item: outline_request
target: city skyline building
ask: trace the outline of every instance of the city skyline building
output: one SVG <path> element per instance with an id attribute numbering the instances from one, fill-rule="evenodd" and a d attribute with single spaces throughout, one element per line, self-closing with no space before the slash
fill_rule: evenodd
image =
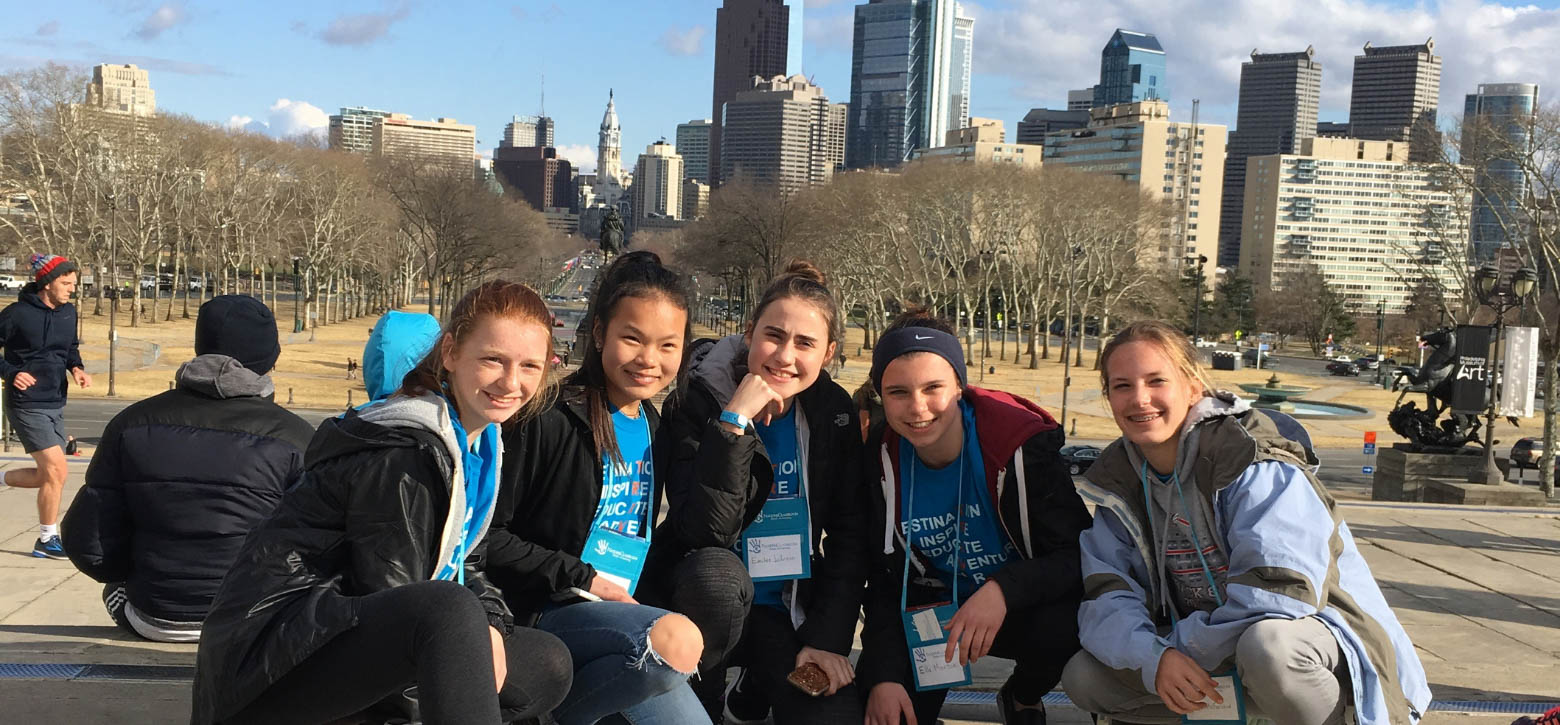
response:
<path id="1" fill-rule="evenodd" d="M 1117 28 L 1102 50 L 1099 83 L 1094 88 L 1093 107 L 1097 108 L 1152 100 L 1169 101 L 1166 71 L 1166 53 L 1154 34 Z"/>
<path id="2" fill-rule="evenodd" d="M 572 164 L 558 155 L 556 148 L 532 146 L 502 146 L 494 149 L 493 172 L 505 188 L 506 193 L 520 198 L 540 212 L 559 211 L 577 213 L 579 209 Z"/>
<path id="3" fill-rule="evenodd" d="M 1413 161 L 1434 161 L 1439 143 L 1439 133 L 1436 129 L 1442 58 L 1434 53 L 1435 42 L 1431 37 L 1424 44 L 1375 47 L 1369 41 L 1364 45 L 1363 53 L 1354 58 L 1349 117 L 1350 137 L 1364 140 L 1387 140 L 1409 142 Z"/>
<path id="4" fill-rule="evenodd" d="M 1088 111 L 1093 107 L 1094 87 L 1082 89 L 1069 90 L 1067 94 L 1067 98 L 1066 111 Z"/>
<path id="5" fill-rule="evenodd" d="M 708 185 L 710 181 L 710 139 L 712 131 L 712 119 L 695 119 L 678 125 L 675 138 L 675 147 L 684 160 L 684 178 L 695 179 Z"/>
<path id="6" fill-rule="evenodd" d="M 445 117 L 429 120 L 412 119 L 408 114 L 383 111 L 361 107 L 341 107 L 340 113 L 329 117 L 327 139 L 330 149 L 403 160 L 420 160 L 455 169 L 470 170 L 475 156 L 476 130 L 474 125 L 459 123 L 457 119 Z"/>
<path id="7" fill-rule="evenodd" d="M 716 10 L 714 59 L 708 169 L 712 186 L 719 186 L 722 167 L 721 150 L 725 105 L 737 95 L 750 89 L 753 77 L 768 78 L 787 74 L 790 14 L 791 10 L 782 0 L 723 0 L 722 6 Z"/>
<path id="8" fill-rule="evenodd" d="M 893 168 L 908 160 L 915 149 L 931 146 L 950 130 L 950 119 L 967 118 L 969 58 L 973 56 L 973 21 L 963 16 L 962 8 L 953 0 L 871 0 L 855 7 L 848 129 L 847 167 L 852 168 Z M 965 91 L 955 105 L 956 92 Z"/>
<path id="9" fill-rule="evenodd" d="M 843 104 L 830 103 L 823 91 L 800 76 L 786 77 L 777 76 L 768 80 L 754 79 L 751 90 L 739 94 L 726 106 L 725 145 L 721 178 L 729 181 L 740 178 L 762 186 L 772 186 L 782 194 L 792 194 L 807 186 L 825 183 L 844 162 L 846 113 Z"/>
<path id="10" fill-rule="evenodd" d="M 86 87 L 85 104 L 110 112 L 139 116 L 151 116 L 156 114 L 155 93 L 149 82 L 149 72 L 133 64 L 100 64 L 93 67 L 92 76 Z"/>
<path id="11" fill-rule="evenodd" d="M 615 92 L 609 88 L 609 100 L 599 130 L 594 192 L 600 202 L 613 207 L 624 195 L 626 183 L 623 177 L 621 165 L 621 130 L 615 106 Z"/>
<path id="12" fill-rule="evenodd" d="M 692 178 L 684 178 L 682 190 L 682 210 L 681 219 L 690 221 L 698 219 L 704 216 L 708 208 L 710 189 L 709 185 Z"/>
<path id="13" fill-rule="evenodd" d="M 915 150 L 913 160 L 946 161 L 991 164 L 1016 164 L 1031 169 L 1038 169 L 1042 162 L 1044 146 L 1007 142 L 1003 121 L 992 119 L 972 118 L 970 127 L 948 131 L 941 146 Z"/>
<path id="14" fill-rule="evenodd" d="M 1534 116 L 1539 107 L 1539 85 L 1526 83 L 1479 84 L 1476 93 L 1466 94 L 1460 147 L 1465 163 L 1474 158 L 1475 177 L 1470 229 L 1471 248 L 1475 262 L 1494 260 L 1499 249 L 1521 243 L 1522 238 L 1520 205 L 1528 192 L 1529 182 L 1519 160 L 1529 152 Z"/>
<path id="15" fill-rule="evenodd" d="M 527 116 L 515 115 L 510 123 L 505 125 L 500 147 L 555 147 L 555 127 L 553 119 L 544 115 Z"/>
<path id="16" fill-rule="evenodd" d="M 632 189 L 634 219 L 641 220 L 653 218 L 682 219 L 683 160 L 671 143 L 661 140 L 649 145 L 637 160 Z"/>
<path id="17" fill-rule="evenodd" d="M 1465 239 L 1471 198 L 1437 183 L 1434 172 L 1411 162 L 1411 148 L 1403 142 L 1324 137 L 1303 140 L 1299 153 L 1253 156 L 1248 159 L 1239 270 L 1259 288 L 1282 292 L 1286 276 L 1314 264 L 1334 289 L 1363 310 L 1372 310 L 1381 301 L 1389 315 L 1404 313 L 1419 282 L 1432 282 L 1454 299 L 1460 294 L 1467 270 L 1461 239 Z M 1425 217 L 1434 216 L 1447 234 L 1424 234 Z"/>
<path id="18" fill-rule="evenodd" d="M 1082 110 L 1059 110 L 1043 108 L 1032 108 L 1017 125 L 1015 140 L 1019 144 L 1044 145 L 1046 136 L 1051 133 L 1067 130 L 1081 129 L 1088 126 L 1090 119 L 1089 109 L 1086 105 Z"/>
<path id="19" fill-rule="evenodd" d="M 1229 135 L 1224 171 L 1218 261 L 1219 266 L 1230 268 L 1238 266 L 1247 158 L 1262 155 L 1298 153 L 1303 140 L 1316 136 L 1323 66 L 1314 59 L 1314 46 L 1308 46 L 1304 51 L 1262 54 L 1253 49 L 1249 60 L 1241 66 L 1236 125 Z"/>

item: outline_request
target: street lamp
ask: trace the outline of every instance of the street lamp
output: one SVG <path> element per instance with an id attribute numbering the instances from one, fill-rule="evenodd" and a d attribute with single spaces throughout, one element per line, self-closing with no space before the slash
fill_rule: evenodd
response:
<path id="1" fill-rule="evenodd" d="M 1384 312 L 1385 300 L 1378 300 L 1378 306 L 1376 318 L 1376 329 L 1377 333 L 1376 352 L 1376 368 L 1375 383 L 1377 387 L 1383 386 L 1383 371 L 1382 340 L 1384 325 Z"/>
<path id="2" fill-rule="evenodd" d="M 1493 429 L 1498 388 L 1499 362 L 1504 315 L 1512 309 L 1522 306 L 1535 289 L 1538 279 L 1536 271 L 1530 267 L 1524 267 L 1515 272 L 1507 287 L 1501 286 L 1499 270 L 1492 264 L 1484 264 L 1475 274 L 1475 291 L 1481 304 L 1490 307 L 1495 313 L 1494 322 L 1494 346 L 1486 379 L 1488 389 L 1484 445 L 1485 449 L 1484 483 L 1491 485 L 1503 484 L 1505 479 L 1495 462 L 1494 452 Z"/>
<path id="3" fill-rule="evenodd" d="M 111 299 L 109 322 L 109 336 L 108 381 L 107 397 L 116 397 L 117 317 L 119 299 L 120 295 L 117 280 L 117 199 L 113 191 L 105 194 L 111 212 L 109 232 L 109 275 L 106 281 L 114 295 Z"/>
<path id="4" fill-rule="evenodd" d="M 1070 357 L 1072 317 L 1072 302 L 1075 282 L 1074 271 L 1077 266 L 1077 261 L 1083 251 L 1081 246 L 1075 246 L 1070 250 L 1071 258 L 1067 266 L 1067 283 L 1064 318 L 1063 345 L 1061 358 L 1063 377 L 1060 424 L 1065 434 L 1067 422 L 1068 393 L 1070 386 Z M 1084 326 L 1080 319 L 1080 329 Z M 1049 335 L 1048 329 L 1045 334 Z"/>
<path id="5" fill-rule="evenodd" d="M 1195 284 L 1193 338 L 1194 344 L 1200 336 L 1200 305 L 1202 297 L 1201 289 L 1203 280 L 1204 266 L 1208 259 L 1205 255 L 1199 254 L 1194 256 L 1189 255 L 1185 258 L 1187 265 L 1195 261 L 1197 266 Z"/>

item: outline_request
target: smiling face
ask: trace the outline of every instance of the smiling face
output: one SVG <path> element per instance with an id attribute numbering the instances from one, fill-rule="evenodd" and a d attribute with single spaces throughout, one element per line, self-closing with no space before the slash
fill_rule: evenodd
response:
<path id="1" fill-rule="evenodd" d="M 1134 341 L 1122 345 L 1108 357 L 1107 383 L 1109 403 L 1116 423 L 1126 438 L 1139 446 L 1157 470 L 1166 474 L 1173 467 L 1181 429 L 1190 409 L 1203 395 L 1201 385 L 1181 371 L 1157 344 L 1147 341 Z"/>
<path id="2" fill-rule="evenodd" d="M 643 400 L 652 398 L 675 379 L 682 361 L 687 314 L 664 296 L 658 294 L 647 297 L 626 297 L 619 300 L 614 307 L 602 338 L 601 354 L 608 400 L 617 409 L 630 412 Z"/>
<path id="3" fill-rule="evenodd" d="M 941 356 L 928 352 L 913 352 L 896 358 L 885 366 L 881 381 L 884 415 L 891 428 L 914 446 L 928 464 L 938 464 L 957 456 L 962 443 L 962 418 L 957 402 L 962 395 L 953 366 Z"/>
<path id="4" fill-rule="evenodd" d="M 550 329 L 540 324 L 493 316 L 479 321 L 461 344 L 457 345 L 448 334 L 441 339 L 443 366 L 447 374 L 450 397 L 469 434 L 473 435 L 488 423 L 502 423 L 513 417 L 541 386 L 551 354 L 549 345 Z"/>
<path id="5" fill-rule="evenodd" d="M 780 298 L 768 305 L 745 339 L 749 346 L 748 367 L 750 373 L 757 375 L 789 404 L 792 398 L 815 382 L 823 365 L 834 356 L 836 344 L 829 341 L 829 325 L 825 316 L 814 303 L 796 297 Z"/>

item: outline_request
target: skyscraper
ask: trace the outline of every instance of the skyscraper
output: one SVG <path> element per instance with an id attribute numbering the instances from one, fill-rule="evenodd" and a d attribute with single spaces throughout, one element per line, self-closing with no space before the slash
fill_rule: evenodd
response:
<path id="1" fill-rule="evenodd" d="M 948 118 L 944 131 L 960 129 L 970 126 L 970 97 L 972 62 L 974 19 L 963 15 L 961 6 L 955 3 L 955 13 L 949 60 L 952 64 L 949 75 L 949 91 Z"/>
<path id="2" fill-rule="evenodd" d="M 1085 128 L 1090 123 L 1090 111 L 1086 107 L 1081 110 L 1058 110 L 1042 108 L 1031 109 L 1017 125 L 1016 142 L 1020 144 L 1043 145 L 1047 134 L 1059 131 Z"/>
<path id="3" fill-rule="evenodd" d="M 362 107 L 342 107 L 339 114 L 329 116 L 328 135 L 328 145 L 332 149 L 368 154 L 377 153 L 374 144 L 374 129 L 381 120 L 390 116 L 390 112 Z"/>
<path id="4" fill-rule="evenodd" d="M 973 25 L 953 0 L 872 0 L 855 8 L 851 92 L 849 109 L 847 163 L 850 168 L 895 167 L 907 160 L 914 149 L 932 146 L 944 138 L 951 119 L 967 118 L 968 61 Z M 962 111 L 955 108 L 955 92 L 962 89 L 965 97 L 957 102 Z M 965 58 L 955 58 L 961 41 Z"/>
<path id="5" fill-rule="evenodd" d="M 134 65 L 100 64 L 93 68 L 92 77 L 86 89 L 86 104 L 112 112 L 141 116 L 153 116 L 156 110 L 155 95 L 149 84 L 149 72 Z"/>
<path id="6" fill-rule="evenodd" d="M 554 146 L 554 124 L 552 118 L 545 116 L 517 116 L 505 127 L 500 147 L 547 147 Z"/>
<path id="7" fill-rule="evenodd" d="M 621 160 L 621 136 L 618 118 L 615 108 L 615 97 L 613 91 L 609 90 L 609 100 L 600 126 L 598 140 L 598 161 L 594 191 L 607 206 L 614 206 L 623 195 Z"/>
<path id="8" fill-rule="evenodd" d="M 357 107 L 343 107 L 340 113 L 329 117 L 328 140 L 329 148 L 396 159 L 416 159 L 458 170 L 470 170 L 475 156 L 475 126 L 461 123 L 452 118 L 440 118 L 430 121 L 412 119 L 409 115 Z"/>
<path id="9" fill-rule="evenodd" d="M 1303 140 L 1316 136 L 1322 67 L 1314 58 L 1314 47 L 1299 52 L 1261 54 L 1253 50 L 1250 61 L 1242 64 L 1236 127 L 1230 134 L 1225 164 L 1218 258 L 1219 266 L 1233 268 L 1239 261 L 1246 161 L 1251 156 L 1298 153 Z"/>
<path id="10" fill-rule="evenodd" d="M 1494 260 L 1498 249 L 1521 239 L 1521 216 L 1516 209 L 1527 192 L 1528 180 L 1519 161 L 1530 144 L 1533 115 L 1538 108 L 1539 85 L 1522 83 L 1480 84 L 1477 92 L 1466 96 L 1460 147 L 1462 160 L 1475 168 L 1475 184 L 1470 233 L 1473 255 L 1480 261 Z"/>
<path id="11" fill-rule="evenodd" d="M 1353 137 L 1366 140 L 1409 141 L 1410 161 L 1427 161 L 1435 159 L 1440 136 L 1435 129 L 1441 70 L 1441 57 L 1434 54 L 1434 40 L 1430 39 L 1419 45 L 1374 47 L 1367 41 L 1361 55 L 1354 58 L 1349 121 Z"/>
<path id="12" fill-rule="evenodd" d="M 573 170 L 569 160 L 558 157 L 556 148 L 542 147 L 502 146 L 494 150 L 493 171 L 506 187 L 506 192 L 520 197 L 540 212 L 559 211 L 578 212 L 578 202 L 573 180 Z"/>
<path id="13" fill-rule="evenodd" d="M 1150 100 L 1169 100 L 1166 73 L 1166 55 L 1157 38 L 1151 34 L 1117 28 L 1102 51 L 1099 83 L 1094 89 L 1093 107 L 1101 107 Z"/>
<path id="14" fill-rule="evenodd" d="M 638 157 L 632 190 L 634 215 L 636 220 L 651 218 L 677 219 L 682 216 L 683 160 L 672 145 L 662 140 L 648 146 L 643 154 Z"/>
<path id="15" fill-rule="evenodd" d="M 723 6 L 716 10 L 714 69 L 709 160 L 710 177 L 718 186 L 721 163 L 721 145 L 724 106 L 739 93 L 751 89 L 754 76 L 765 78 L 786 74 L 790 15 L 791 9 L 781 0 L 724 0 Z"/>
<path id="16" fill-rule="evenodd" d="M 804 186 L 826 183 L 842 160 L 845 114 L 841 104 L 831 104 L 821 90 L 799 75 L 788 78 L 777 76 L 768 80 L 754 79 L 752 89 L 739 94 L 727 106 L 722 177 L 728 181 L 740 178 L 762 186 L 772 186 L 782 194 L 794 193 Z"/>
<path id="17" fill-rule="evenodd" d="M 710 177 L 710 139 L 712 124 L 711 119 L 698 119 L 677 125 L 675 141 L 676 150 L 684 159 L 684 178 L 697 180 L 708 185 Z"/>
<path id="18" fill-rule="evenodd" d="M 1067 96 L 1067 103 L 1066 110 L 1071 111 L 1089 111 L 1093 106 L 1093 101 L 1094 87 L 1082 89 L 1069 90 Z"/>

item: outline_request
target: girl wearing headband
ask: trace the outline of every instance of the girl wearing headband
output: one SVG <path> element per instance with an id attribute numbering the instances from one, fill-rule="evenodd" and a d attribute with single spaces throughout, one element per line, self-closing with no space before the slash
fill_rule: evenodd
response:
<path id="1" fill-rule="evenodd" d="M 1413 647 L 1388 605 L 1327 492 L 1311 471 L 1317 460 L 1309 449 L 1280 435 L 1274 421 L 1235 396 L 1213 389 L 1188 338 L 1167 324 L 1147 320 L 1124 327 L 1100 352 L 1101 383 L 1121 435 L 1091 466 L 1079 491 L 1096 506 L 1094 524 L 1081 538 L 1085 599 L 1078 614 L 1083 648 L 1066 666 L 1063 684 L 1075 704 L 1120 723 L 1177 723 L 1193 712 L 1200 721 L 1231 722 L 1260 714 L 1275 722 L 1314 725 L 1343 723 L 1350 702 L 1361 725 L 1416 723 L 1431 700 L 1425 674 Z"/>
<path id="2" fill-rule="evenodd" d="M 871 725 L 934 724 L 950 686 L 969 683 L 968 664 L 989 654 L 1017 661 L 1015 670 L 999 692 L 999 707 L 1004 723 L 1045 723 L 1042 696 L 1058 683 L 1064 664 L 1077 650 L 1076 615 L 1081 589 L 1077 538 L 1089 521 L 1059 452 L 1064 433 L 1047 412 L 1023 398 L 967 385 L 963 352 L 950 324 L 914 309 L 896 318 L 874 348 L 871 380 L 880 393 L 887 425 L 867 452 L 882 485 L 875 494 L 879 556 L 871 571 L 858 673 L 868 697 L 867 720 Z"/>
<path id="3" fill-rule="evenodd" d="M 663 475 L 669 504 L 667 518 L 656 530 L 641 599 L 688 615 L 704 632 L 705 650 L 696 687 L 717 721 L 721 720 L 720 696 L 728 663 L 746 667 L 727 702 L 735 721 L 761 720 L 772 706 L 776 723 L 861 723 L 861 707 L 849 659 L 865 575 L 866 512 L 859 466 L 861 439 L 849 395 L 822 370 L 836 352 L 841 317 L 816 267 L 796 261 L 767 287 L 746 334 L 695 342 L 685 374 L 666 402 L 656 446 L 656 468 Z M 820 696 L 812 697 L 786 681 L 793 671 L 806 666 L 799 678 Z"/>

